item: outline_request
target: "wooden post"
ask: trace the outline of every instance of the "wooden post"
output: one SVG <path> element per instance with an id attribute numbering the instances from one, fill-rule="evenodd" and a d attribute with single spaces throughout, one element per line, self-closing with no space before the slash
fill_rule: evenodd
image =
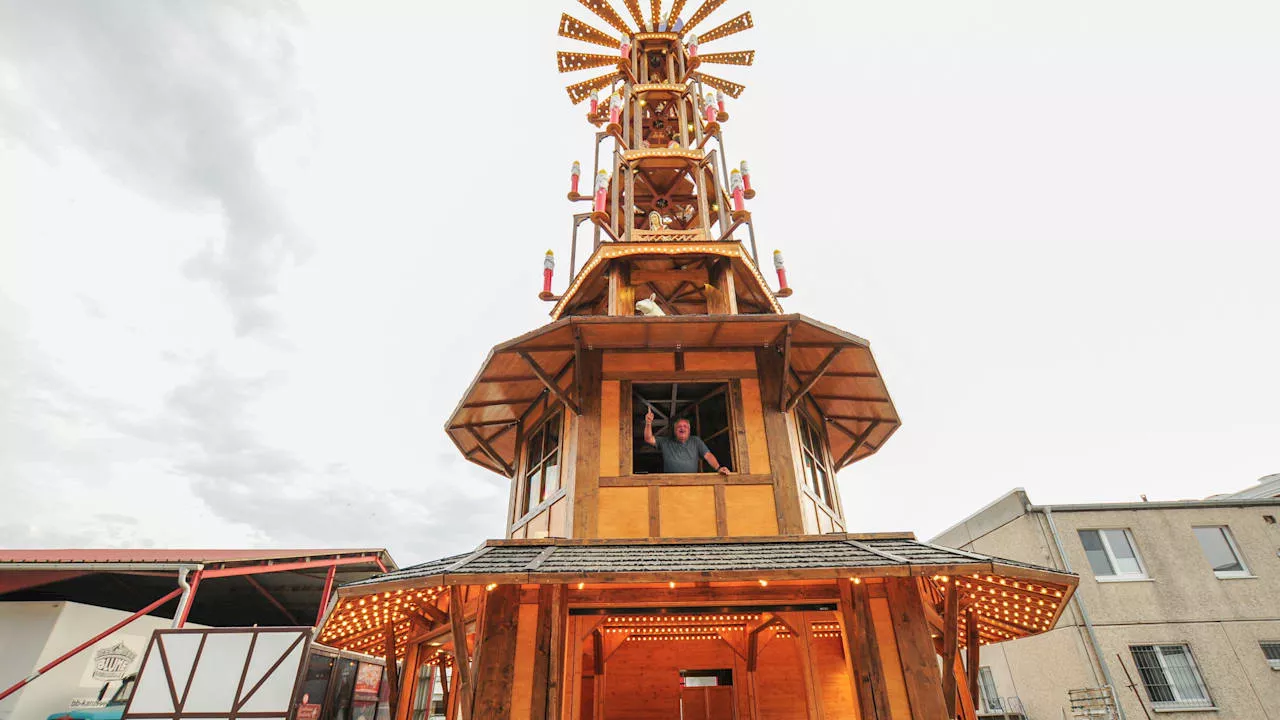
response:
<path id="1" fill-rule="evenodd" d="M 402 675 L 397 673 L 398 681 L 398 704 L 391 708 L 391 717 L 397 720 L 409 720 L 410 714 L 418 684 L 417 680 L 419 671 L 418 662 L 421 647 L 419 643 L 411 643 L 407 646 Z"/>
<path id="2" fill-rule="evenodd" d="M 444 702 L 446 709 L 446 716 L 447 720 L 457 720 L 458 709 L 457 704 L 458 694 L 456 676 L 451 689 L 447 669 L 441 664 L 441 684 Z M 456 661 L 453 666 L 456 667 Z"/>
<path id="3" fill-rule="evenodd" d="M 581 373 L 583 394 L 580 404 L 582 414 L 577 418 L 578 428 L 576 439 L 571 512 L 573 520 L 571 536 L 577 538 L 594 538 L 599 482 L 601 419 L 601 392 L 603 353 L 599 350 L 582 350 L 582 365 L 574 370 Z"/>
<path id="4" fill-rule="evenodd" d="M 933 646 L 916 578 L 886 578 L 886 585 L 889 607 L 913 720 L 935 720 L 948 717 L 937 662 L 937 656 Z"/>
<path id="5" fill-rule="evenodd" d="M 977 611 L 976 607 L 970 607 L 966 614 L 966 649 L 967 671 L 967 689 L 972 704 L 976 707 L 978 703 L 979 691 L 979 676 L 981 640 L 979 632 Z"/>
<path id="6" fill-rule="evenodd" d="M 954 718 L 956 714 L 957 688 L 955 667 L 958 659 L 959 611 L 960 593 L 957 588 L 959 584 L 954 581 L 944 585 L 947 592 L 945 596 L 943 640 L 943 692 L 947 708 L 947 718 Z"/>
<path id="7" fill-rule="evenodd" d="M 840 596 L 838 618 L 844 645 L 844 655 L 862 720 L 887 719 L 891 717 L 887 688 L 881 664 L 879 645 L 868 604 L 869 599 L 866 587 L 862 584 L 854 585 L 849 579 L 842 579 L 838 581 Z"/>
<path id="8" fill-rule="evenodd" d="M 557 589 L 564 586 L 540 585 L 538 589 L 538 598 L 534 644 L 534 654 L 531 673 L 530 706 L 530 720 L 555 720 L 548 713 L 550 686 L 552 681 L 550 676 L 553 620 L 553 597 Z"/>
<path id="9" fill-rule="evenodd" d="M 774 478 L 774 493 L 778 522 L 779 533 L 783 535 L 796 535 L 804 533 L 800 507 L 800 491 L 796 476 L 786 416 L 778 407 L 766 402 L 762 404 L 767 445 Z M 762 398 L 781 397 L 779 384 L 782 379 L 781 357 L 771 348 L 757 348 L 755 352 L 759 371 Z"/>
<path id="10" fill-rule="evenodd" d="M 516 653 L 520 592 L 520 585 L 501 585 L 489 592 L 484 607 L 481 629 L 482 635 L 477 637 L 474 684 L 475 688 L 473 717 L 484 720 L 507 720 L 511 713 L 515 669 L 513 659 Z"/>
<path id="11" fill-rule="evenodd" d="M 391 715 L 394 717 L 398 713 L 399 683 L 396 654 L 396 639 L 394 627 L 396 621 L 394 613 L 384 627 L 384 653 L 385 669 L 388 685 L 388 702 Z"/>
<path id="12" fill-rule="evenodd" d="M 459 696 L 458 704 L 460 708 L 462 720 L 471 720 L 472 714 L 473 684 L 471 680 L 471 667 L 466 635 L 465 606 L 461 586 L 454 585 L 449 587 L 450 598 L 449 605 L 449 612 L 454 649 L 455 667 L 455 684 L 454 693 Z"/>
<path id="13" fill-rule="evenodd" d="M 821 680 L 818 671 L 818 662 L 812 636 L 812 621 L 808 612 L 802 612 L 797 614 L 799 627 L 792 627 L 797 633 L 801 646 L 805 683 L 806 694 L 809 702 L 809 717 L 813 720 L 825 720 L 825 710 L 823 702 Z"/>

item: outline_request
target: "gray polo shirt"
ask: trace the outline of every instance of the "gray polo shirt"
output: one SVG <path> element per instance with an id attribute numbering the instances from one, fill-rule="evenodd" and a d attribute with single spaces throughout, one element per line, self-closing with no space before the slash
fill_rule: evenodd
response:
<path id="1" fill-rule="evenodd" d="M 697 436 L 691 435 L 687 441 L 682 443 L 675 439 L 662 436 L 656 438 L 657 446 L 663 457 L 664 473 L 697 473 L 699 466 L 699 461 L 709 450 L 703 441 Z"/>

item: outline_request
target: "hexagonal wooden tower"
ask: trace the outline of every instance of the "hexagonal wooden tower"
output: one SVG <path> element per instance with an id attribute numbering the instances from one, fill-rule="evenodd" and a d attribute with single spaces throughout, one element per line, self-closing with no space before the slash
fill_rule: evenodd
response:
<path id="1" fill-rule="evenodd" d="M 588 719 L 642 718 L 972 718 L 976 663 L 965 669 L 958 650 L 1048 630 L 1076 584 L 1072 575 L 928 545 L 906 534 L 850 535 L 835 480 L 835 472 L 879 450 L 901 424 L 866 340 L 806 317 L 783 312 L 779 299 L 790 295 L 779 255 L 775 261 L 780 287 L 774 291 L 761 273 L 748 201 L 755 195 L 746 166 L 730 169 L 724 153 L 725 94 L 737 98 L 743 86 L 701 72 L 706 63 L 750 65 L 754 51 L 704 53 L 701 46 L 752 27 L 750 12 L 696 34 L 723 0 L 707 0 L 683 22 L 683 1 L 667 9 L 627 1 L 632 27 L 604 0 L 579 0 L 617 32 L 606 33 L 564 14 L 560 35 L 610 48 L 611 55 L 560 52 L 560 71 L 607 67 L 607 74 L 568 87 L 571 100 L 592 102 L 586 118 L 595 128 L 595 172 L 582 188 L 576 162 L 569 199 L 589 208 L 574 216 L 568 288 L 552 294 L 550 252 L 541 299 L 554 303 L 551 323 L 494 348 L 445 427 L 465 458 L 512 480 L 504 539 L 488 541 L 473 553 L 436 561 L 343 587 L 320 636 L 323 642 L 405 659 L 393 704 L 403 720 L 438 687 L 450 718 Z M 700 441 L 695 471 L 671 472 L 664 450 L 689 448 L 672 430 L 683 419 Z"/>

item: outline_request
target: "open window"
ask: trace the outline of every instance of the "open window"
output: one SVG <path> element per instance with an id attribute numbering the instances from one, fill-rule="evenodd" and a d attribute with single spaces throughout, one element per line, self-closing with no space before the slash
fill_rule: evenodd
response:
<path id="1" fill-rule="evenodd" d="M 561 424 L 563 413 L 557 409 L 529 435 L 525 445 L 525 467 L 520 489 L 520 505 L 516 520 L 520 518 L 554 495 L 560 489 L 561 481 L 560 462 Z"/>
<path id="2" fill-rule="evenodd" d="M 634 474 L 655 474 L 664 472 L 661 452 L 644 441 L 645 414 L 650 410 L 654 413 L 653 432 L 656 437 L 672 437 L 675 422 L 680 419 L 689 420 L 691 427 L 691 435 L 700 437 L 718 461 L 734 471 L 733 433 L 730 409 L 729 383 L 723 382 L 695 382 L 691 383 L 636 383 L 632 385 L 633 470 Z M 712 471 L 703 458 L 699 458 L 699 472 Z"/>

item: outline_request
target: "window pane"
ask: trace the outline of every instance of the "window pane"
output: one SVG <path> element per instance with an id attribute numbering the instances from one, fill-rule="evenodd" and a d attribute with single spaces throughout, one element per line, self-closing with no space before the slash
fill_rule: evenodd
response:
<path id="1" fill-rule="evenodd" d="M 980 685 L 982 697 L 988 710 L 997 711 L 1001 709 L 1001 704 L 994 681 L 992 673 L 989 667 L 980 667 L 979 672 Z"/>
<path id="2" fill-rule="evenodd" d="M 1080 530 L 1079 534 L 1092 570 L 1095 576 L 1111 576 L 1115 574 L 1103 545 L 1098 530 Z"/>
<path id="3" fill-rule="evenodd" d="M 544 500 L 559 489 L 559 474 L 558 457 L 554 457 L 547 461 L 542 489 L 540 497 Z"/>
<path id="4" fill-rule="evenodd" d="M 1225 529 L 1221 527 L 1200 527 L 1192 529 L 1200 543 L 1206 557 L 1209 561 L 1215 572 L 1243 572 L 1244 568 L 1232 549 L 1225 535 Z"/>
<path id="5" fill-rule="evenodd" d="M 1141 574 L 1141 568 L 1134 550 L 1131 545 L 1126 531 L 1118 529 L 1110 529 L 1102 531 L 1110 547 L 1115 563 L 1116 574 Z"/>
<path id="6" fill-rule="evenodd" d="M 544 425 L 544 440 L 543 458 L 548 457 L 554 454 L 558 454 L 561 416 L 558 414 Z"/>
<path id="7" fill-rule="evenodd" d="M 1186 701 L 1207 700 L 1194 670 L 1190 655 L 1185 646 L 1160 646 L 1160 650 L 1170 683 L 1173 687 L 1174 693 L 1179 701 Z"/>
<path id="8" fill-rule="evenodd" d="M 1261 644 L 1265 657 L 1270 661 L 1276 662 L 1280 660 L 1280 642 L 1263 642 Z"/>
<path id="9" fill-rule="evenodd" d="M 1176 698 L 1165 676 L 1154 646 L 1134 646 L 1132 650 L 1135 663 L 1152 703 L 1165 703 L 1174 702 Z"/>

